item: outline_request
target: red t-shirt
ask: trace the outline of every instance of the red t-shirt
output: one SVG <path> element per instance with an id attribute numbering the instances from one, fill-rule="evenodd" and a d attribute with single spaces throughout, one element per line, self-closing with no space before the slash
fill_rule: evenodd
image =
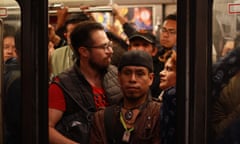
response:
<path id="1" fill-rule="evenodd" d="M 51 84 L 48 91 L 49 108 L 52 108 L 57 109 L 63 111 L 67 110 L 66 109 L 66 104 L 65 99 L 63 93 L 61 89 L 58 85 L 54 84 Z M 96 108 L 108 106 L 107 98 L 103 89 L 102 88 L 92 87 L 93 94 L 94 96 L 94 100 Z"/>

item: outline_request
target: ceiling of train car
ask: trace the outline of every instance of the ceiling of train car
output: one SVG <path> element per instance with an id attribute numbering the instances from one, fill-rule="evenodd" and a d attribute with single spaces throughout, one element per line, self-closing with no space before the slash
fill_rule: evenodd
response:
<path id="1" fill-rule="evenodd" d="M 49 3 L 64 3 L 64 5 L 69 6 L 84 5 L 99 6 L 99 5 L 103 6 L 103 5 L 105 6 L 112 3 L 116 3 L 120 5 L 131 5 L 131 4 L 135 5 L 138 4 L 136 5 L 145 4 L 153 4 L 170 3 L 176 3 L 177 0 L 137 0 L 139 1 L 131 0 L 49 0 Z"/>
<path id="2" fill-rule="evenodd" d="M 112 3 L 116 3 L 122 5 L 129 5 L 133 4 L 134 5 L 149 4 L 153 4 L 170 3 L 175 3 L 178 1 L 176 0 L 137 0 L 139 1 L 131 0 L 49 0 L 49 4 L 56 3 L 62 3 L 67 6 L 72 6 L 87 5 L 96 6 L 103 5 L 107 5 Z M 16 1 L 14 0 L 1 0 L 0 6 L 3 7 L 14 6 L 16 5 Z"/>

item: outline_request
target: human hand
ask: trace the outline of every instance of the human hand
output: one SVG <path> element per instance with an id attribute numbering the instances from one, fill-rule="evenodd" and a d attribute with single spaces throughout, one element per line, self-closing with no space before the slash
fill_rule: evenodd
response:
<path id="1" fill-rule="evenodd" d="M 55 28 L 50 24 L 48 26 L 48 35 L 49 41 L 52 41 L 54 38 L 56 34 L 55 32 Z"/>
<path id="2" fill-rule="evenodd" d="M 94 17 L 91 12 L 87 12 L 87 10 L 88 10 L 90 6 L 86 5 L 82 6 L 80 6 L 80 8 L 84 14 L 88 16 L 90 20 L 96 21 Z"/>
<path id="3" fill-rule="evenodd" d="M 234 41 L 232 40 L 228 40 L 225 44 L 222 51 L 221 56 L 224 56 L 232 50 L 234 49 Z"/>
<path id="4" fill-rule="evenodd" d="M 48 47 L 48 60 L 50 60 L 50 58 L 55 49 L 54 46 L 54 44 L 50 41 L 49 40 Z"/>
<path id="5" fill-rule="evenodd" d="M 107 30 L 113 33 L 118 34 L 119 30 L 120 31 L 119 27 L 118 27 L 115 25 L 109 25 L 111 24 L 107 25 Z"/>
<path id="6" fill-rule="evenodd" d="M 111 5 L 112 7 L 112 12 L 113 16 L 119 16 L 119 12 L 120 14 L 119 10 L 119 6 L 115 3 Z"/>
<path id="7" fill-rule="evenodd" d="M 67 18 L 68 14 L 68 7 L 64 7 L 62 8 L 57 10 L 57 15 L 58 19 L 61 18 L 59 19 L 64 19 L 65 20 Z"/>
<path id="8" fill-rule="evenodd" d="M 56 47 L 58 45 L 61 40 L 61 38 L 55 33 L 55 29 L 50 23 L 48 26 L 48 35 L 49 41 L 51 41 Z"/>
<path id="9" fill-rule="evenodd" d="M 56 29 L 58 29 L 63 26 L 68 16 L 68 7 L 64 7 L 62 8 L 57 10 L 57 22 Z"/>

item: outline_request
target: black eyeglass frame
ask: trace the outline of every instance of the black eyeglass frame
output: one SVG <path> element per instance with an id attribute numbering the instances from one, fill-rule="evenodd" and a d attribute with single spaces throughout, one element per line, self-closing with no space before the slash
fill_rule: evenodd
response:
<path id="1" fill-rule="evenodd" d="M 113 45 L 113 42 L 112 41 L 108 41 L 107 43 L 96 46 L 86 46 L 84 47 L 91 48 L 104 49 L 105 51 L 109 50 L 110 46 L 112 49 Z"/>

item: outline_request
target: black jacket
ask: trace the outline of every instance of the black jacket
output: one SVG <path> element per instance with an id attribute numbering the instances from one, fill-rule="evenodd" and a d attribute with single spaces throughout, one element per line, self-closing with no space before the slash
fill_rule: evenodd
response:
<path id="1" fill-rule="evenodd" d="M 68 135 L 69 133 L 68 129 L 73 128 L 68 125 L 74 121 L 79 121 L 85 123 L 89 120 L 86 119 L 86 113 L 78 104 L 78 103 L 88 111 L 93 113 L 97 111 L 94 100 L 94 96 L 92 90 L 92 88 L 85 78 L 81 73 L 79 70 L 79 67 L 76 63 L 72 68 L 68 70 L 63 72 L 58 76 L 61 86 L 65 88 L 65 90 L 63 90 L 65 101 L 66 99 L 66 110 L 63 115 L 62 119 L 60 120 L 56 126 L 56 129 L 64 135 L 69 138 L 73 140 L 78 141 L 79 137 L 72 137 L 73 135 L 74 134 Z M 122 97 L 120 88 L 117 77 L 117 69 L 116 67 L 111 65 L 108 69 L 109 70 L 104 73 L 103 80 L 103 87 L 105 91 L 109 103 L 112 104 L 116 103 Z M 79 102 L 75 102 L 75 101 L 75 100 Z"/>
<path id="2" fill-rule="evenodd" d="M 21 130 L 21 123 L 20 119 L 21 109 L 21 77 L 20 66 L 15 58 L 12 58 L 7 61 L 4 65 L 4 89 L 3 106 L 4 128 L 4 138 L 5 136 L 4 143 L 7 144 L 19 144 L 21 140 L 20 138 Z"/>

